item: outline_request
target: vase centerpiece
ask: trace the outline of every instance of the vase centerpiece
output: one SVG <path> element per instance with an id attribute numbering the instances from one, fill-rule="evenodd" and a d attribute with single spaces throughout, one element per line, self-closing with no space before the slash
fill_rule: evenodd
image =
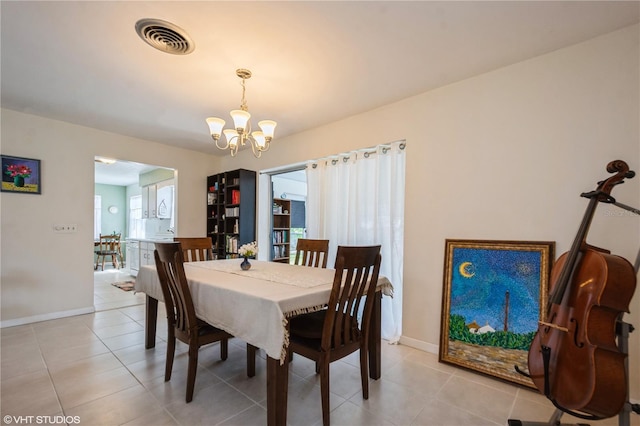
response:
<path id="1" fill-rule="evenodd" d="M 245 271 L 251 269 L 251 263 L 249 262 L 249 258 L 255 258 L 258 251 L 256 241 L 250 243 L 242 245 L 238 250 L 238 255 L 244 258 L 241 264 L 241 269 Z"/>

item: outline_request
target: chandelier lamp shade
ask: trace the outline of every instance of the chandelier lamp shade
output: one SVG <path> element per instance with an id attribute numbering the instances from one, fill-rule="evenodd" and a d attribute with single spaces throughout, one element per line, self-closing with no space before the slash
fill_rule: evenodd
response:
<path id="1" fill-rule="evenodd" d="M 233 120 L 233 128 L 223 129 L 225 125 L 225 120 L 215 117 L 210 117 L 206 119 L 212 137 L 216 144 L 217 148 L 223 150 L 230 149 L 231 156 L 235 156 L 239 148 L 248 142 L 251 146 L 254 156 L 259 158 L 263 152 L 269 149 L 271 140 L 273 139 L 276 122 L 271 120 L 264 120 L 257 123 L 261 130 L 251 131 L 251 125 L 250 121 L 251 115 L 248 111 L 245 95 L 245 83 L 252 75 L 250 71 L 246 69 L 236 69 L 236 75 L 242 79 L 242 97 L 240 109 L 231 111 L 230 114 Z M 222 145 L 221 138 L 223 132 L 226 140 Z"/>

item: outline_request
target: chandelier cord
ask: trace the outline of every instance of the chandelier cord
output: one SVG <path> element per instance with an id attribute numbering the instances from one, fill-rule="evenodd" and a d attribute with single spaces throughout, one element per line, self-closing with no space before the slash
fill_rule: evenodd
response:
<path id="1" fill-rule="evenodd" d="M 248 111 L 248 108 L 245 96 L 245 93 L 246 89 L 245 84 L 246 78 L 243 77 L 242 80 L 242 97 L 241 102 L 240 109 L 244 111 Z"/>

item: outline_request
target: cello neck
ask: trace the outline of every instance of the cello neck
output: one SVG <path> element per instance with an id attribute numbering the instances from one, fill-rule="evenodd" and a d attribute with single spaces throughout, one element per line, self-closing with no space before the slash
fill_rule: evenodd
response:
<path id="1" fill-rule="evenodd" d="M 586 237 L 592 221 L 598 202 L 597 197 L 592 197 L 585 212 L 584 216 L 570 250 L 567 255 L 565 263 L 549 300 L 549 308 L 553 304 L 559 305 L 561 302 L 568 287 L 572 277 L 580 262 L 582 251 L 586 243 Z"/>
<path id="2" fill-rule="evenodd" d="M 624 178 L 633 178 L 635 174 L 623 160 L 616 160 L 609 163 L 605 169 L 610 173 L 616 174 L 598 183 L 596 190 L 588 193 L 581 194 L 581 196 L 591 199 L 589 203 L 577 234 L 567 255 L 567 258 L 555 285 L 552 293 L 549 298 L 548 310 L 553 304 L 560 305 L 571 281 L 575 271 L 579 265 L 582 253 L 586 245 L 586 237 L 599 201 L 611 203 L 615 203 L 615 200 L 610 195 L 612 188 L 616 185 L 624 182 Z"/>

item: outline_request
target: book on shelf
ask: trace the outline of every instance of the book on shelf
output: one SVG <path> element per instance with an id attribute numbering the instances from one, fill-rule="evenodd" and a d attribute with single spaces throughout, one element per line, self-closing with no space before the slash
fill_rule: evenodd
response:
<path id="1" fill-rule="evenodd" d="M 226 207 L 225 210 L 226 217 L 238 217 L 240 214 L 239 207 Z"/>
<path id="2" fill-rule="evenodd" d="M 238 238 L 234 236 L 228 235 L 226 237 L 226 252 L 234 254 L 237 254 L 238 248 Z"/>
<path id="3" fill-rule="evenodd" d="M 273 243 L 275 244 L 288 243 L 289 241 L 289 231 L 285 230 L 275 230 L 277 231 L 273 231 Z"/>
<path id="4" fill-rule="evenodd" d="M 240 204 L 240 191 L 236 189 L 235 189 L 231 191 L 231 204 Z"/>
<path id="5" fill-rule="evenodd" d="M 284 246 L 274 246 L 273 249 L 274 259 L 280 258 L 284 258 L 288 257 L 288 251 L 287 246 L 282 245 Z"/>

